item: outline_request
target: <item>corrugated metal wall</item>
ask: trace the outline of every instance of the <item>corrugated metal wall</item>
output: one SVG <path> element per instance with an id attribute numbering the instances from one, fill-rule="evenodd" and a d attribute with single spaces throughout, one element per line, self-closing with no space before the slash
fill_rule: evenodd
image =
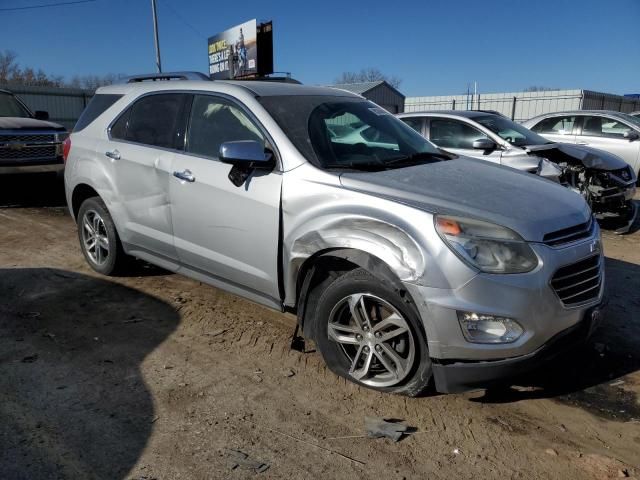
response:
<path id="1" fill-rule="evenodd" d="M 0 88 L 8 90 L 19 96 L 32 111 L 39 110 L 49 111 L 51 121 L 61 124 L 70 130 L 75 124 L 94 92 L 89 90 L 51 87 L 0 85 Z"/>
<path id="2" fill-rule="evenodd" d="M 399 94 L 384 84 L 382 84 L 364 93 L 363 96 L 384 108 L 392 113 L 401 113 L 404 111 L 405 103 L 405 97 Z"/>
<path id="3" fill-rule="evenodd" d="M 554 91 L 498 93 L 489 94 L 442 96 L 420 97 L 407 97 L 405 101 L 405 112 L 448 109 L 465 110 L 469 109 L 480 110 L 495 110 L 517 121 L 523 121 L 541 114 L 561 111 L 587 109 L 605 109 L 628 112 L 640 109 L 640 101 L 622 96 L 582 90 L 558 90 Z"/>

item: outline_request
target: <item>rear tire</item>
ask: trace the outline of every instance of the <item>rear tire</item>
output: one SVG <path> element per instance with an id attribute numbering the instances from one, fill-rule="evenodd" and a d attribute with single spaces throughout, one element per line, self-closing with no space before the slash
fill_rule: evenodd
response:
<path id="1" fill-rule="evenodd" d="M 428 352 L 426 337 L 414 304 L 390 285 L 361 268 L 347 272 L 335 280 L 322 293 L 317 306 L 314 329 L 316 344 L 327 365 L 334 373 L 362 386 L 380 391 L 415 396 L 425 390 L 432 378 L 432 367 Z"/>
<path id="2" fill-rule="evenodd" d="M 81 249 L 87 262 L 95 271 L 104 275 L 111 276 L 123 273 L 128 269 L 131 259 L 123 250 L 115 225 L 104 203 L 100 197 L 92 197 L 85 200 L 80 207 L 77 218 L 78 233 Z"/>

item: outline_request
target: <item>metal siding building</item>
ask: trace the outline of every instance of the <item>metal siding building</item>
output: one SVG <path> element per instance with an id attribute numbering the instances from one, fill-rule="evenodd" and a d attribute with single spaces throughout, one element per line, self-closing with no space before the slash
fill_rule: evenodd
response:
<path id="1" fill-rule="evenodd" d="M 343 89 L 361 95 L 379 105 L 392 113 L 400 113 L 404 112 L 405 104 L 405 96 L 395 88 L 382 79 L 381 81 L 347 84 L 330 85 L 329 87 Z"/>
<path id="2" fill-rule="evenodd" d="M 41 110 L 49 112 L 51 121 L 61 124 L 68 129 L 72 129 L 80 115 L 94 94 L 91 90 L 52 87 L 13 85 L 0 85 L 0 89 L 9 90 L 18 96 L 32 111 Z"/>
<path id="3" fill-rule="evenodd" d="M 640 110 L 640 100 L 623 96 L 585 90 L 562 90 L 530 92 L 495 93 L 489 94 L 416 97 L 407 97 L 405 103 L 405 112 L 436 110 L 495 110 L 517 121 L 524 121 L 541 114 L 561 111 L 594 109 L 599 110 L 612 110 L 624 112 L 629 112 Z"/>

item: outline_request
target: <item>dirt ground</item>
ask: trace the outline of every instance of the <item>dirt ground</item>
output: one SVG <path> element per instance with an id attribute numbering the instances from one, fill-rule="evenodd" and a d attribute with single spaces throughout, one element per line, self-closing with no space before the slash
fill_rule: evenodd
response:
<path id="1" fill-rule="evenodd" d="M 640 476 L 640 231 L 624 236 L 604 235 L 609 302 L 605 322 L 588 345 L 541 372 L 523 379 L 510 389 L 454 395 L 435 395 L 412 399 L 373 392 L 345 382 L 328 371 L 317 353 L 300 353 L 289 349 L 294 320 L 203 284 L 141 264 L 132 277 L 102 278 L 90 270 L 80 253 L 75 226 L 64 205 L 61 187 L 46 177 L 13 177 L 0 180 L 0 277 L 0 479 L 216 479 L 263 478 L 514 479 L 518 478 L 593 479 Z M 364 416 L 402 419 L 416 431 L 399 442 L 364 437 Z"/>

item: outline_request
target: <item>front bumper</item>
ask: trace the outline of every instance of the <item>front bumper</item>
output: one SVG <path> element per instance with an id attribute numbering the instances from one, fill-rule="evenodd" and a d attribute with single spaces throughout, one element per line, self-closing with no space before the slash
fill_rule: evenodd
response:
<path id="1" fill-rule="evenodd" d="M 60 163 L 51 164 L 21 165 L 4 166 L 0 163 L 0 174 L 11 174 L 34 173 L 57 172 L 62 172 L 64 169 L 64 163 L 60 162 Z"/>
<path id="2" fill-rule="evenodd" d="M 481 362 L 471 362 L 453 361 L 445 363 L 433 363 L 433 372 L 436 391 L 444 393 L 459 393 L 467 391 L 486 388 L 504 383 L 509 380 L 540 368 L 556 359 L 560 355 L 585 343 L 597 326 L 600 320 L 600 311 L 598 306 L 586 312 L 582 321 L 575 325 L 557 334 L 535 352 L 515 358 Z"/>
<path id="3" fill-rule="evenodd" d="M 539 259 L 539 266 L 532 272 L 521 274 L 502 275 L 479 273 L 457 288 L 438 288 L 410 283 L 404 283 L 415 303 L 424 326 L 430 356 L 434 365 L 437 387 L 443 391 L 459 391 L 447 386 L 460 384 L 463 389 L 474 388 L 509 374 L 511 362 L 519 363 L 530 357 L 532 364 L 536 363 L 540 354 L 554 338 L 570 331 L 584 321 L 586 314 L 603 301 L 605 279 L 604 260 L 600 247 L 600 230 L 596 224 L 591 236 L 583 240 L 562 246 L 550 246 L 538 243 L 530 244 Z M 458 318 L 458 312 L 470 312 L 514 319 L 522 326 L 524 333 L 513 343 L 487 344 L 468 342 L 463 334 Z M 583 263 L 596 255 L 600 257 L 599 282 L 585 299 L 575 303 L 564 303 L 551 283 L 556 273 L 563 269 L 562 277 L 569 267 L 582 268 Z M 451 375 L 464 377 L 459 380 L 445 380 Z M 577 281 L 578 289 L 585 282 Z M 471 381 L 476 374 L 478 382 Z"/>

